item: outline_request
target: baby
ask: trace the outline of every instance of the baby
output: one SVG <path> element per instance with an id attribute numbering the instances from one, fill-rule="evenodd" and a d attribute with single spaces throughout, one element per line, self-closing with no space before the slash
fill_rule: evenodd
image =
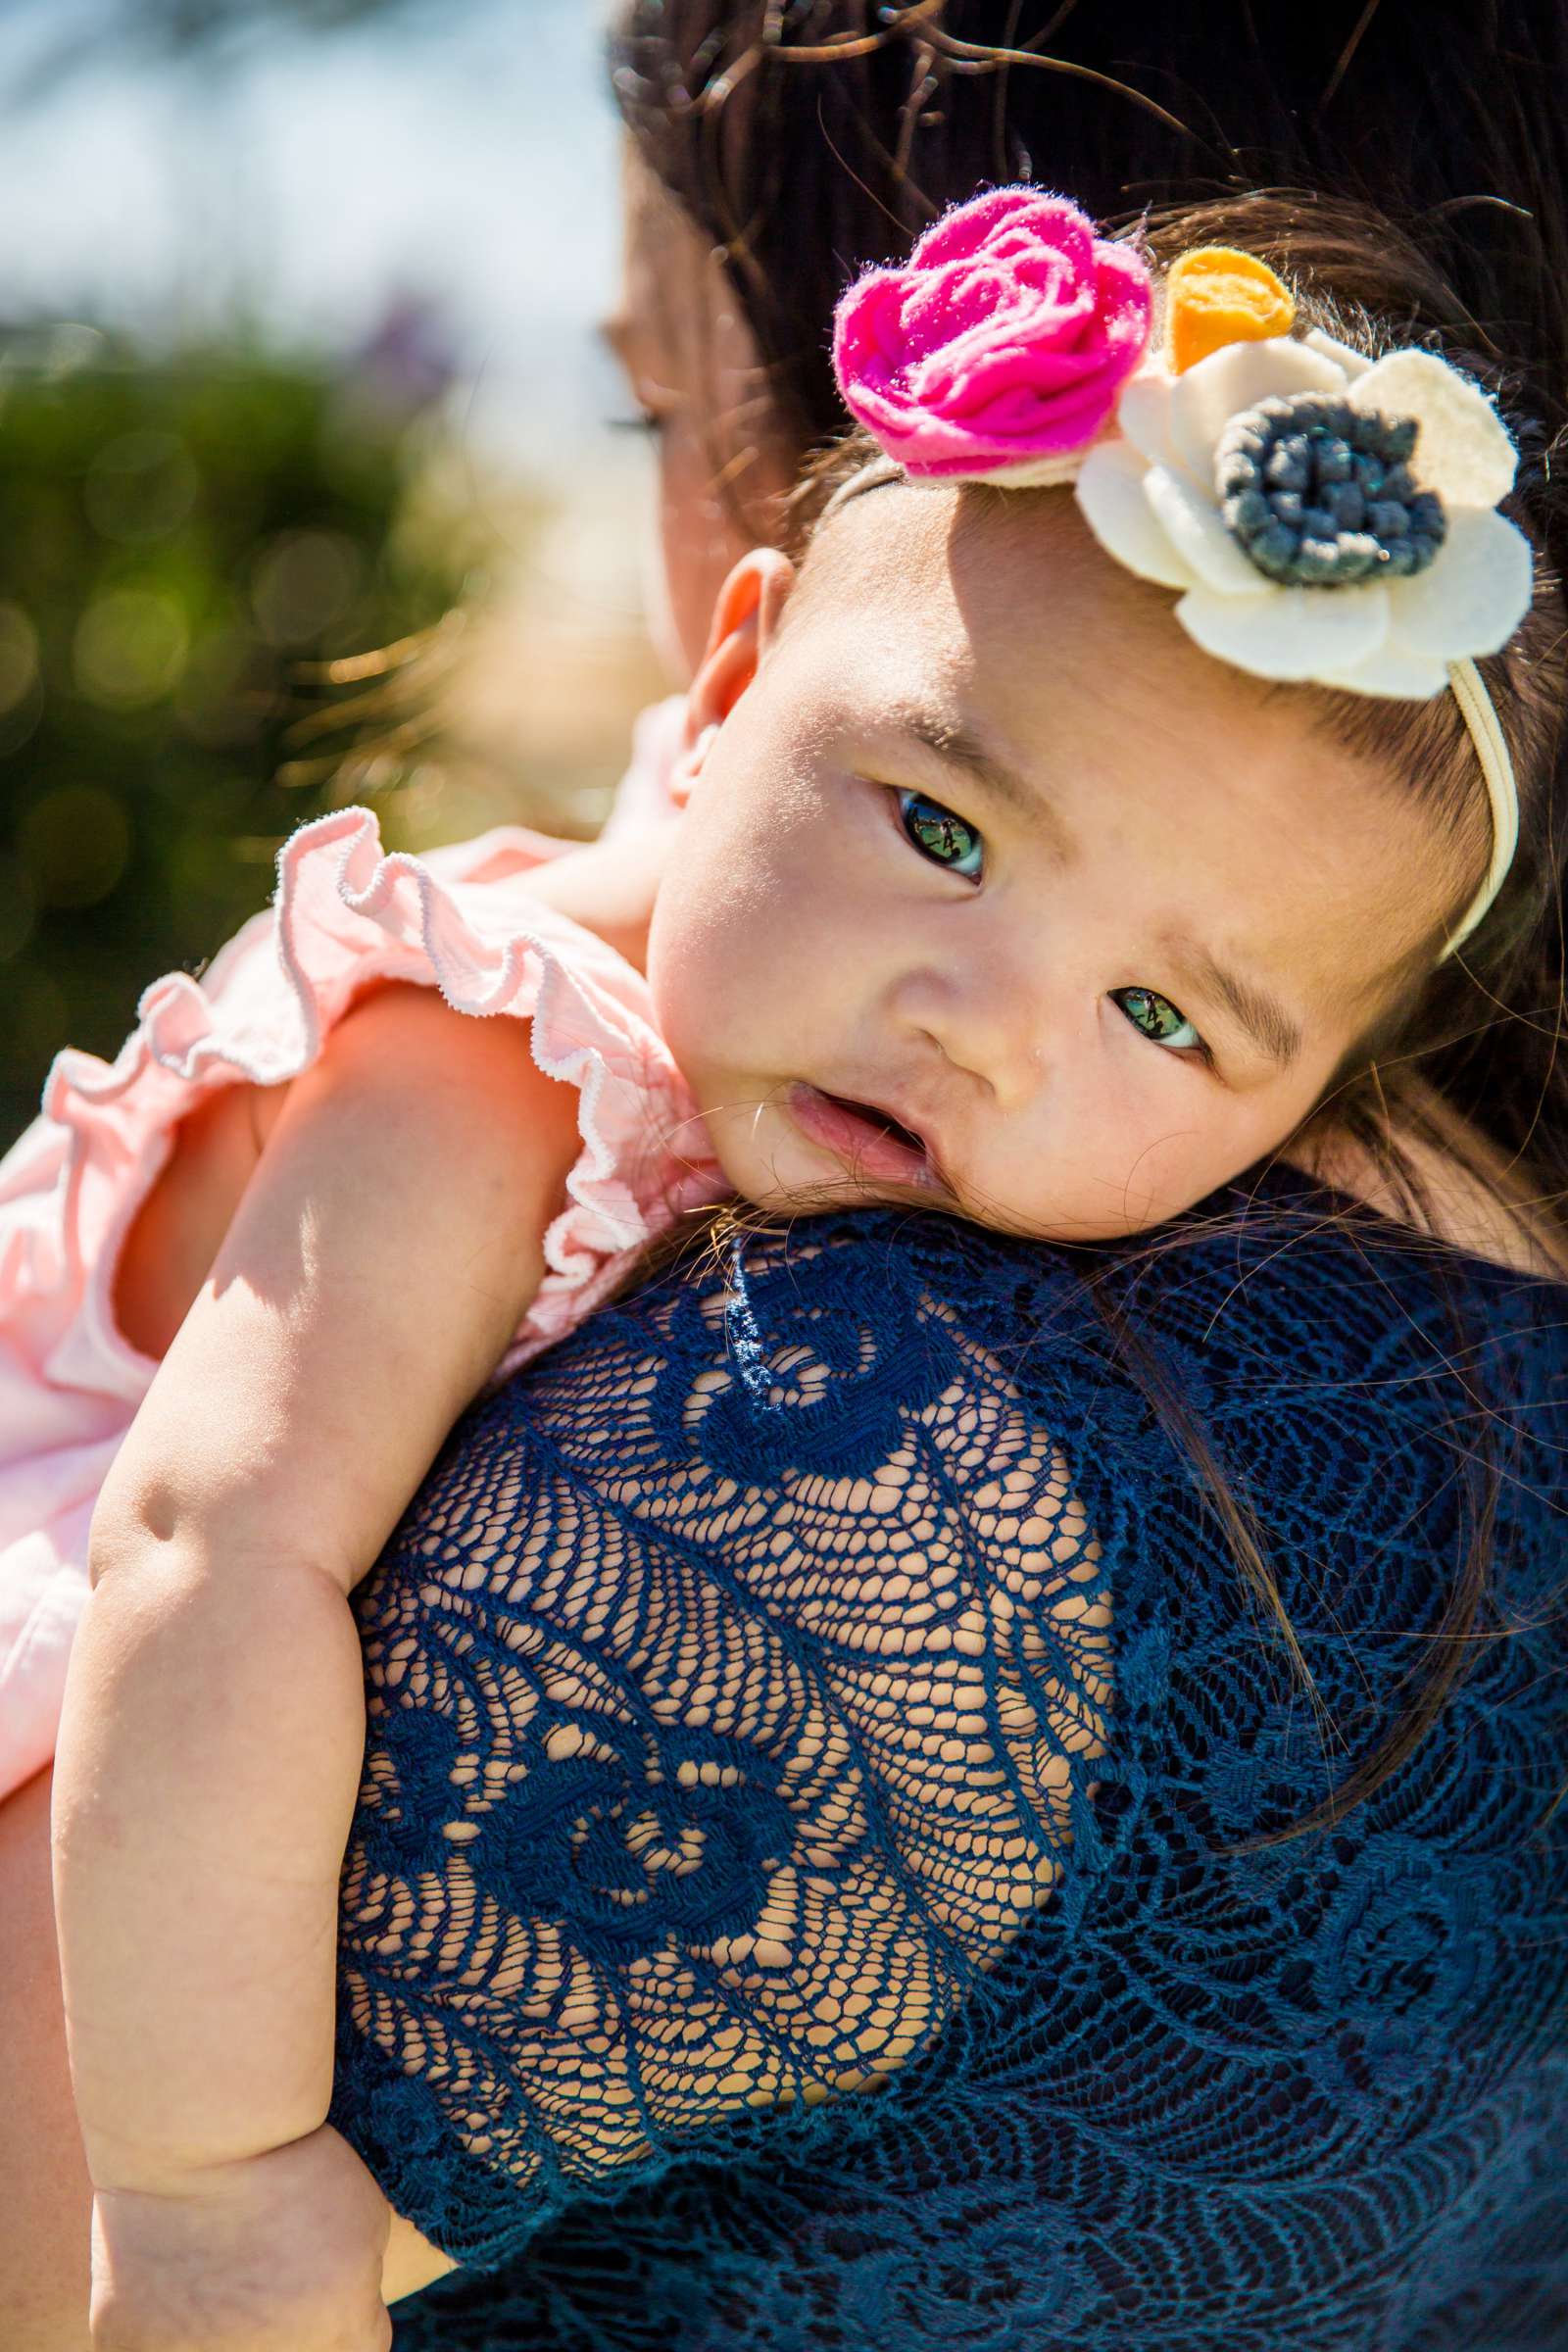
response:
<path id="1" fill-rule="evenodd" d="M 1163 1224 L 1298 1136 L 1341 1080 L 1416 1024 L 1435 971 L 1489 916 L 1513 859 L 1519 797 L 1505 739 L 1472 658 L 1500 650 L 1531 612 L 1530 546 L 1494 510 L 1513 480 L 1513 445 L 1481 390 L 1426 350 L 1369 357 L 1298 323 L 1290 291 L 1252 256 L 1212 247 L 1183 256 L 1163 277 L 1060 199 L 1004 188 L 961 208 L 846 298 L 837 328 L 839 379 L 869 439 L 850 445 L 802 564 L 758 550 L 727 580 L 690 701 L 674 822 L 653 860 L 645 843 L 571 854 L 511 830 L 421 859 L 381 856 L 373 818 L 352 809 L 303 829 L 282 853 L 277 906 L 194 982 L 160 982 L 116 1067 L 62 1055 L 39 1121 L 0 1168 L 0 1795 L 48 1759 L 65 1692 L 56 1795 L 59 1916 L 74 2080 L 97 2203 L 96 2292 L 212 2346 L 373 2337 L 383 2277 L 361 2167 L 328 2129 L 336 1885 L 364 1733 L 349 1592 L 369 1568 L 451 1424 L 481 1387 L 580 1320 L 683 1212 L 733 1194 L 772 1211 L 911 1200 L 1006 1231 L 1086 1244 Z M 270 2253 L 282 2216 L 294 2230 L 286 2288 Z"/>

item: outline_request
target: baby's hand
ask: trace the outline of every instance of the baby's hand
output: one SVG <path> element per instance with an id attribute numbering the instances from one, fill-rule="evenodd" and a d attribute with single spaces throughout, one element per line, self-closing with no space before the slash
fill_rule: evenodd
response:
<path id="1" fill-rule="evenodd" d="M 380 2284 L 390 2230 L 390 2209 L 367 2168 L 337 2132 L 325 2125 L 305 2138 L 261 2156 L 195 2175 L 175 2194 L 119 2189 L 98 2191 L 93 2204 L 91 2342 L 95 2352 L 387 2352 L 393 2337 Z"/>

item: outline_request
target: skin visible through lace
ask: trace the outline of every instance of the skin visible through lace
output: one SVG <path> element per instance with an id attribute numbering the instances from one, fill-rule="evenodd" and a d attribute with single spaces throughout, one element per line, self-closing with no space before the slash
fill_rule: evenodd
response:
<path id="1" fill-rule="evenodd" d="M 429 1868 L 377 1872 L 373 1839 L 351 1856 L 344 1909 L 358 1927 L 343 1980 L 354 2022 L 408 2072 L 434 2081 L 470 2152 L 525 2181 L 546 2139 L 566 2168 L 596 2174 L 738 2108 L 805 2104 L 877 2084 L 940 2032 L 970 1969 L 989 1970 L 1060 1880 L 1074 1783 L 1104 1749 L 1111 1702 L 1110 1609 L 1099 1551 L 1062 1461 L 994 1364 L 934 1398 L 869 1478 L 801 1476 L 765 1517 L 757 1493 L 707 1468 L 700 1441 L 737 1377 L 719 1360 L 692 1381 L 681 1417 L 691 1451 L 651 1463 L 640 1441 L 651 1374 L 629 1371 L 626 1468 L 597 1467 L 591 1487 L 564 1462 L 538 1488 L 499 1463 L 477 1537 L 444 1541 L 461 1511 L 437 1512 L 419 1545 L 430 1560 L 415 1629 L 384 1625 L 368 1645 L 372 1724 L 367 1802 L 424 1845 Z M 542 1913 L 521 1917 L 478 1872 L 499 1812 L 533 1774 L 578 1773 L 588 1797 L 561 1830 L 560 1860 L 575 1886 L 598 1885 L 603 1949 Z M 728 1792 L 755 1797 L 760 1773 L 777 1794 L 777 1849 L 750 1857 L 755 1896 L 744 1919 L 704 1935 L 697 1921 Z M 455 1727 L 445 1818 L 429 1819 L 430 1791 L 405 1788 L 377 1729 L 431 1715 Z M 779 1403 L 808 1409 L 835 1378 L 808 1339 L 771 1362 Z M 735 1576 L 733 1594 L 671 1575 L 662 1531 L 716 1547 Z M 443 2000 L 416 2015 L 395 1990 L 401 1957 L 440 1976 Z M 504 2144 L 493 2119 L 521 2105 L 518 2137 Z M 667 1760 L 686 1737 L 708 1752 Z"/>

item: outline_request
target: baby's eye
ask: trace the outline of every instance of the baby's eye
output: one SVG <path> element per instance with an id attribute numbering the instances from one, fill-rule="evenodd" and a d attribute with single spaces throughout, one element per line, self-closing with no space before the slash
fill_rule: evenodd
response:
<path id="1" fill-rule="evenodd" d="M 983 863 L 983 843 L 977 831 L 958 815 L 920 792 L 901 789 L 896 796 L 901 819 L 906 834 L 921 854 L 934 862 L 968 879 L 980 879 Z"/>
<path id="2" fill-rule="evenodd" d="M 1109 992 L 1112 1001 L 1140 1033 L 1157 1044 L 1178 1052 L 1206 1052 L 1203 1041 L 1194 1024 L 1167 999 L 1153 991 L 1133 987 Z"/>

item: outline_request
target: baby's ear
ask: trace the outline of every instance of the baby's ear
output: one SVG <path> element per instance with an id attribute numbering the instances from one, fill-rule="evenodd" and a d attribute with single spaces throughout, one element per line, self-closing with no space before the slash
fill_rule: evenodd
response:
<path id="1" fill-rule="evenodd" d="M 669 783 L 673 799 L 683 807 L 713 738 L 755 676 L 762 652 L 775 632 L 797 576 L 791 559 L 773 549 L 755 549 L 735 565 L 718 594 L 703 662 L 688 696 L 682 748 Z"/>

